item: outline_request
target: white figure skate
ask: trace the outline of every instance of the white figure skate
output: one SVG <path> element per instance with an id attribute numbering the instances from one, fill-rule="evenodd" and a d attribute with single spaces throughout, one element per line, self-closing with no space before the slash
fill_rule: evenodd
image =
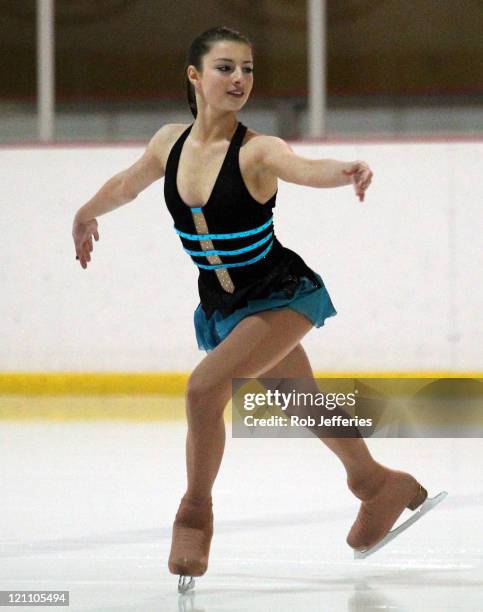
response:
<path id="1" fill-rule="evenodd" d="M 396 528 L 388 532 L 386 536 L 375 545 L 366 549 L 360 550 L 354 550 L 354 559 L 363 559 L 373 554 L 382 548 L 425 515 L 442 501 L 443 501 L 448 494 L 446 491 L 443 491 L 431 498 L 428 497 L 422 504 L 409 518 Z"/>

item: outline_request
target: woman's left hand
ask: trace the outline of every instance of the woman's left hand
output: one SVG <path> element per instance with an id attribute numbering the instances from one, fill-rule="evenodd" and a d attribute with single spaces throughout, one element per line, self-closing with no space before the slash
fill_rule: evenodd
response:
<path id="1" fill-rule="evenodd" d="M 343 172 L 346 176 L 350 176 L 356 192 L 357 196 L 361 202 L 364 201 L 365 192 L 371 183 L 373 174 L 368 165 L 362 161 L 356 161 L 351 166 L 349 170 L 343 170 Z"/>

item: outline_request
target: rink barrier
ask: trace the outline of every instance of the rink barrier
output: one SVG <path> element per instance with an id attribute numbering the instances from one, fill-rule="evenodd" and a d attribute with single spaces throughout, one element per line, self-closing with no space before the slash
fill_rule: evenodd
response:
<path id="1" fill-rule="evenodd" d="M 0 421 L 21 421 L 44 420 L 62 422 L 68 421 L 117 420 L 136 422 L 162 422 L 185 421 L 186 411 L 184 394 L 189 377 L 188 373 L 159 372 L 141 373 L 79 373 L 10 373 L 0 373 Z M 483 373 L 479 372 L 315 372 L 316 378 L 371 378 L 375 379 L 416 378 L 483 378 Z M 224 413 L 226 422 L 231 422 L 231 401 Z"/>
<path id="2" fill-rule="evenodd" d="M 0 395 L 18 395 L 33 396 L 46 395 L 50 396 L 67 395 L 147 395 L 151 394 L 170 395 L 183 395 L 190 374 L 181 372 L 149 372 L 145 373 L 101 372 L 89 372 L 39 373 L 31 372 L 21 373 L 5 372 L 0 374 Z M 426 371 L 390 372 L 359 371 L 349 372 L 318 372 L 313 375 L 317 378 L 472 378 L 483 378 L 483 372 Z"/>

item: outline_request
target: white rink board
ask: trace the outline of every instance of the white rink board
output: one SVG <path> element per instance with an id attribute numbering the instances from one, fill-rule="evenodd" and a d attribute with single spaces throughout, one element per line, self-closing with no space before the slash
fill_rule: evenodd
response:
<path id="1" fill-rule="evenodd" d="M 282 244 L 299 252 L 311 267 L 323 277 L 338 313 L 322 329 L 312 331 L 304 341 L 315 370 L 482 370 L 482 270 L 481 230 L 483 143 L 449 143 L 328 145 L 293 145 L 304 156 L 345 160 L 364 159 L 374 168 L 374 181 L 363 204 L 359 203 L 350 187 L 321 190 L 280 183 L 274 227 Z M 152 186 L 130 204 L 99 219 L 101 239 L 95 246 L 92 265 L 84 272 L 75 260 L 71 234 L 72 215 L 109 177 L 135 161 L 142 153 L 142 147 L 6 148 L 0 150 L 2 252 L 0 316 L 1 320 L 0 371 L 187 371 L 204 356 L 196 347 L 192 318 L 197 302 L 197 270 L 182 248 L 163 200 L 163 180 Z"/>

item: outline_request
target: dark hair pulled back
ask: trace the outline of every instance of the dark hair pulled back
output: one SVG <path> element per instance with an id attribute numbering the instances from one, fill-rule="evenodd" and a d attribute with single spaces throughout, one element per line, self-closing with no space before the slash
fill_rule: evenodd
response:
<path id="1" fill-rule="evenodd" d="M 199 72 L 202 68 L 202 59 L 211 49 L 215 43 L 226 40 L 243 43 L 252 48 L 252 44 L 248 38 L 237 31 L 223 26 L 218 26 L 205 31 L 194 39 L 188 51 L 187 56 L 185 70 L 185 78 L 188 103 L 193 116 L 196 118 L 197 114 L 197 109 L 196 98 L 194 88 L 188 78 L 186 71 L 189 65 L 194 65 Z"/>

